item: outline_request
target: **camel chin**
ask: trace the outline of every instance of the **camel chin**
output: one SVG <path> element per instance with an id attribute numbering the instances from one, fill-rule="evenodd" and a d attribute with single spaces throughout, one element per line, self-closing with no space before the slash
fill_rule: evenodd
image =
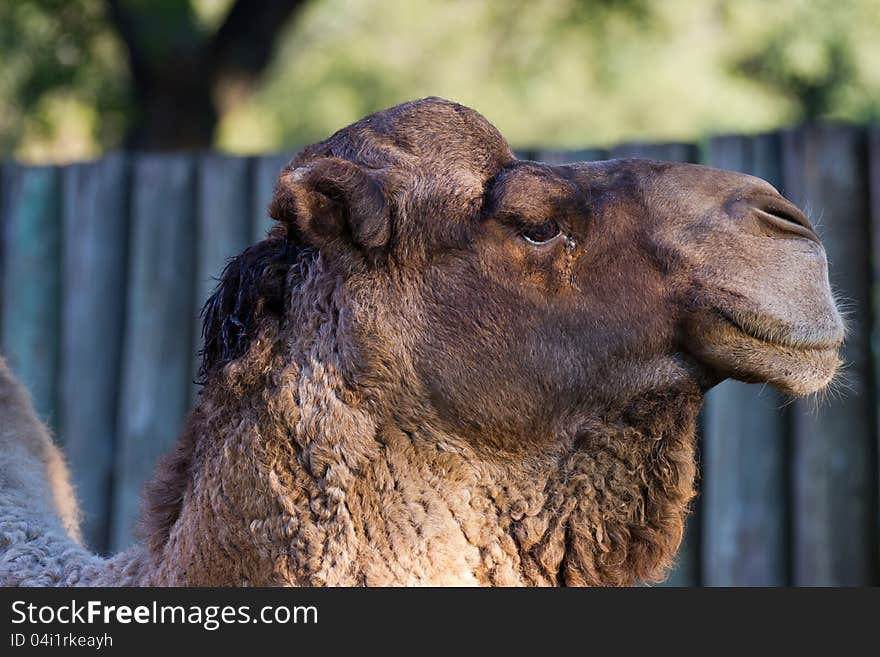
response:
<path id="1" fill-rule="evenodd" d="M 810 340 L 803 340 L 797 330 L 780 331 L 778 324 L 774 324 L 774 331 L 760 330 L 760 323 L 753 323 L 746 328 L 743 322 L 736 321 L 726 312 L 718 310 L 701 320 L 701 340 L 696 355 L 705 364 L 717 372 L 720 378 L 731 378 L 750 383 L 768 383 L 784 393 L 796 396 L 805 396 L 822 390 L 832 382 L 841 365 L 842 327 L 832 332 L 812 335 Z"/>

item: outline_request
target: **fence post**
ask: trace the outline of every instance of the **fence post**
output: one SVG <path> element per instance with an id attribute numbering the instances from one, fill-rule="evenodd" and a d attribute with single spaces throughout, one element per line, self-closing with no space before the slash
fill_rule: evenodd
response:
<path id="1" fill-rule="evenodd" d="M 59 417 L 63 431 L 65 450 L 83 517 L 82 527 L 85 543 L 98 552 L 108 550 L 110 502 L 119 389 L 119 369 L 124 329 L 126 261 L 128 238 L 128 162 L 123 155 L 111 155 L 98 162 L 67 167 L 63 172 L 63 254 L 61 364 L 59 391 Z"/>
<path id="2" fill-rule="evenodd" d="M 126 547 L 132 539 L 132 530 L 139 515 L 140 498 L 144 484 L 151 477 L 156 461 L 175 443 L 188 409 L 192 386 L 194 285 L 195 265 L 195 167 L 192 158 L 181 155 L 145 155 L 135 159 L 133 166 L 130 249 L 119 424 L 112 521 L 112 549 L 117 550 Z"/>
<path id="3" fill-rule="evenodd" d="M 877 424 L 880 419 L 880 387 L 877 382 L 877 373 L 880 366 L 880 331 L 877 327 L 878 316 L 880 316 L 880 125 L 875 124 L 868 130 L 868 185 L 870 201 L 870 226 L 872 243 L 871 266 L 872 315 L 871 319 L 873 355 L 872 363 L 874 376 L 873 398 L 872 399 L 874 414 L 870 419 L 876 436 L 873 445 L 875 452 L 873 461 L 874 473 L 873 479 L 874 487 L 872 499 L 874 505 L 874 515 L 877 520 L 875 531 L 875 541 L 880 541 L 880 431 Z M 874 550 L 879 559 L 874 565 L 874 585 L 880 578 L 880 546 L 875 544 Z"/>
<path id="4" fill-rule="evenodd" d="M 784 133 L 784 169 L 785 193 L 811 215 L 824 241 L 829 261 L 831 283 L 850 310 L 849 331 L 844 352 L 846 388 L 818 404 L 813 400 L 798 401 L 793 416 L 793 578 L 796 585 L 866 585 L 875 583 L 877 554 L 875 481 L 876 469 L 876 436 L 873 370 L 870 339 L 871 326 L 870 289 L 870 239 L 864 131 L 840 125 L 817 125 Z"/>
<path id="5" fill-rule="evenodd" d="M 59 361 L 61 229 L 61 190 L 59 169 L 55 167 L 34 167 L 10 166 L 5 177 L 4 227 L 3 292 L 3 318 L 0 332 L 2 351 L 16 375 L 30 392 L 38 415 L 57 430 L 57 385 Z"/>

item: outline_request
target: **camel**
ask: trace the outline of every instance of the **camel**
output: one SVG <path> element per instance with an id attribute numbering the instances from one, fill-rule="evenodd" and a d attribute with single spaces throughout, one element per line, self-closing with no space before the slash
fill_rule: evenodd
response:
<path id="1" fill-rule="evenodd" d="M 830 289 L 825 251 L 805 215 L 762 179 L 695 165 L 627 159 L 554 166 L 516 159 L 497 129 L 477 112 L 441 98 L 426 98 L 370 115 L 299 153 L 279 176 L 269 212 L 278 223 L 269 235 L 230 262 L 204 311 L 203 388 L 175 449 L 161 462 L 145 492 L 139 544 L 108 559 L 92 555 L 77 541 L 76 510 L 62 459 L 5 366 L 0 369 L 0 579 L 6 585 L 352 586 L 399 585 L 624 585 L 661 580 L 675 557 L 694 490 L 694 424 L 706 391 L 726 378 L 768 383 L 791 395 L 809 395 L 828 385 L 838 369 L 844 326 Z"/>

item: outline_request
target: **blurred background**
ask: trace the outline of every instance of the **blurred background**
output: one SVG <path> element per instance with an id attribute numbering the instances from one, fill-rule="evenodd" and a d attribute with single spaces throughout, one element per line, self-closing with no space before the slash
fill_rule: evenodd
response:
<path id="1" fill-rule="evenodd" d="M 834 285 L 851 315 L 845 376 L 827 399 L 792 402 L 760 387 L 727 382 L 710 393 L 702 419 L 701 490 L 671 584 L 688 585 L 874 585 L 879 582 L 876 324 L 880 207 L 880 0 L 109 0 L 0 0 L 0 345 L 68 454 L 84 510 L 85 539 L 103 553 L 130 543 L 141 489 L 159 455 L 171 445 L 197 392 L 198 311 L 227 259 L 264 235 L 269 223 L 264 209 L 279 169 L 293 152 L 374 111 L 421 96 L 440 95 L 473 107 L 496 125 L 522 157 L 555 162 L 629 156 L 697 162 L 761 175 L 807 210 L 826 242 Z"/>
<path id="2" fill-rule="evenodd" d="M 822 117 L 865 122 L 880 117 L 880 7 L 875 0 L 320 0 L 6 0 L 0 6 L 0 151 L 27 162 L 57 162 L 92 157 L 123 147 L 153 150 L 208 148 L 247 154 L 311 143 L 370 112 L 427 94 L 449 97 L 484 112 L 517 148 L 605 146 L 629 140 L 698 140 L 711 133 L 760 131 Z"/>

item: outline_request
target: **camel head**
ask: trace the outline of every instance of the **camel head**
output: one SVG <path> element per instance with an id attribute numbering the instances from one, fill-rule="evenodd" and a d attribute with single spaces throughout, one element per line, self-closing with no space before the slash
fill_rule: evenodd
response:
<path id="1" fill-rule="evenodd" d="M 407 405 L 430 410 L 456 428 L 479 434 L 523 434 L 556 425 L 574 409 L 603 408 L 652 388 L 688 378 L 705 389 L 727 377 L 770 384 L 799 396 L 828 385 L 837 370 L 844 329 L 829 286 L 825 251 L 805 215 L 762 179 L 700 166 L 629 159 L 555 166 L 516 159 L 498 131 L 476 112 L 444 100 L 424 99 L 370 116 L 301 153 L 280 176 L 271 211 L 295 240 L 316 249 L 349 288 L 344 327 L 364 381 L 408 395 Z"/>

